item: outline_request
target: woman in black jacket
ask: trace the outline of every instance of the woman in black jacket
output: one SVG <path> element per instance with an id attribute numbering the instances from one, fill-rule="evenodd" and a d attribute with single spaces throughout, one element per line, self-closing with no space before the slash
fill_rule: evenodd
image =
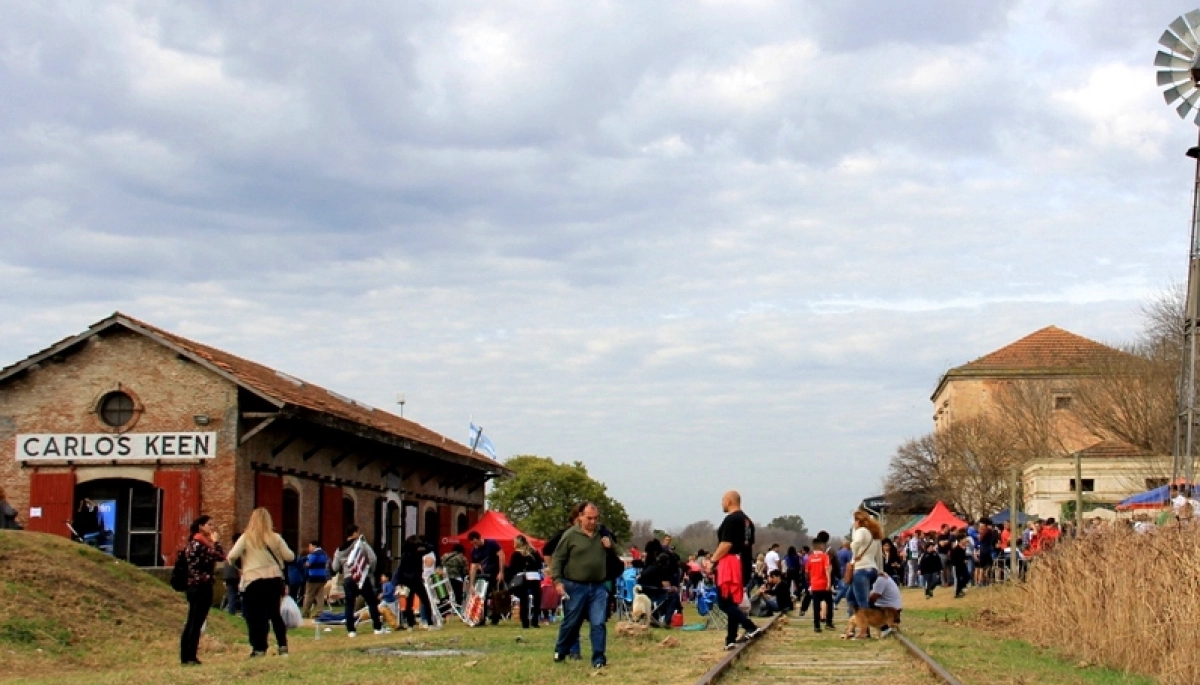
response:
<path id="1" fill-rule="evenodd" d="M 186 596 L 188 604 L 188 614 L 180 640 L 180 657 L 182 665 L 200 665 L 197 654 L 202 629 L 213 602 L 214 571 L 216 562 L 225 561 L 225 554 L 219 542 L 219 534 L 210 516 L 204 515 L 196 519 L 190 526 L 191 537 L 184 552 L 188 570 Z"/>
<path id="2" fill-rule="evenodd" d="M 543 558 L 529 544 L 525 536 L 517 536 L 514 540 L 514 552 L 505 571 L 505 579 L 513 595 L 519 599 L 519 611 L 522 628 L 537 628 L 541 609 L 541 573 L 543 566 Z"/>

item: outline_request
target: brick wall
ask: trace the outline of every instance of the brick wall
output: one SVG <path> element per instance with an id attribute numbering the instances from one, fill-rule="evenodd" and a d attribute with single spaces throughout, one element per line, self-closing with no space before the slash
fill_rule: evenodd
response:
<path id="1" fill-rule="evenodd" d="M 9 502 L 20 512 L 23 521 L 28 519 L 30 467 L 23 467 L 16 459 L 16 433 L 117 433 L 100 419 L 96 411 L 101 398 L 110 391 L 122 389 L 134 398 L 138 409 L 132 422 L 119 430 L 135 433 L 217 431 L 217 457 L 201 464 L 201 507 L 226 530 L 233 528 L 233 494 L 227 486 L 236 472 L 236 386 L 210 371 L 180 357 L 172 351 L 140 335 L 114 328 L 109 334 L 92 337 L 73 352 L 45 362 L 0 386 L 0 482 L 7 488 Z M 193 416 L 209 415 L 210 424 L 198 427 Z M 36 467 L 47 472 L 66 471 L 68 467 Z M 81 463 L 76 468 L 81 476 L 92 467 Z M 143 468 L 129 472 L 135 478 L 147 471 Z M 163 468 L 180 468 L 164 464 Z"/>

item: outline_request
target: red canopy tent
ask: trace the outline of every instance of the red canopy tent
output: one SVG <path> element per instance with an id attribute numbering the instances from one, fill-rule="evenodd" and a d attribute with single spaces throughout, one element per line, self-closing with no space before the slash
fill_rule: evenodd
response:
<path id="1" fill-rule="evenodd" d="M 940 500 L 928 515 L 916 524 L 909 528 L 907 532 L 940 532 L 942 525 L 965 529 L 968 524 L 953 514 Z"/>
<path id="2" fill-rule="evenodd" d="M 507 557 L 511 556 L 514 550 L 514 540 L 516 536 L 523 535 L 536 550 L 541 551 L 544 541 L 533 537 L 522 532 L 511 523 L 504 514 L 493 510 L 487 510 L 480 518 L 475 525 L 465 533 L 448 538 L 443 538 L 444 542 L 441 553 L 446 554 L 455 543 L 462 544 L 469 554 L 470 548 L 467 536 L 472 532 L 478 532 L 484 540 L 491 539 L 496 541 L 501 547 Z"/>

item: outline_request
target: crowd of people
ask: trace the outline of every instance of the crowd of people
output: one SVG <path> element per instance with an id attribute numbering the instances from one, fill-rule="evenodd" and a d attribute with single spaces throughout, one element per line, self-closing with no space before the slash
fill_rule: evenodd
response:
<path id="1" fill-rule="evenodd" d="M 835 614 L 844 600 L 847 605 L 845 639 L 866 638 L 874 626 L 885 636 L 899 623 L 902 606 L 900 587 L 923 588 L 927 598 L 939 587 L 952 587 L 959 598 L 972 586 L 991 583 L 993 566 L 1004 563 L 1014 542 L 1021 562 L 1053 548 L 1066 532 L 1052 519 L 1031 521 L 1015 540 L 1010 526 L 983 519 L 965 525 L 885 537 L 879 523 L 865 511 L 856 511 L 851 536 L 838 540 L 821 530 L 809 546 L 782 548 L 778 543 L 754 557 L 755 526 L 742 509 L 740 495 L 732 490 L 722 497 L 723 518 L 712 553 L 702 549 L 682 560 L 668 535 L 619 556 L 613 534 L 602 525 L 597 505 L 584 501 L 571 510 L 563 529 L 548 539 L 540 551 L 519 535 L 508 554 L 498 542 L 470 532 L 467 549 L 458 544 L 443 557 L 423 538 L 414 535 L 403 542 L 399 561 L 391 575 L 376 567 L 379 560 L 356 526 L 349 526 L 345 539 L 331 556 L 314 540 L 297 556 L 274 530 L 268 511 L 257 508 L 227 553 L 209 516 L 197 518 L 187 547 L 189 612 L 181 638 L 181 662 L 196 665 L 199 633 L 212 602 L 216 563 L 225 562 L 226 610 L 244 614 L 252 657 L 267 655 L 269 634 L 274 631 L 278 655 L 288 655 L 287 631 L 280 614 L 280 596 L 302 597 L 299 611 L 306 619 L 322 609 L 333 592 L 343 596 L 345 633 L 354 638 L 360 620 L 369 620 L 377 635 L 395 628 L 430 627 L 438 610 L 429 594 L 427 580 L 434 572 L 448 579 L 454 605 L 461 606 L 473 594 L 488 606 L 474 623 L 478 627 L 495 626 L 508 615 L 525 630 L 560 621 L 553 661 L 582 659 L 580 639 L 584 623 L 588 623 L 592 666 L 602 668 L 607 664 L 606 623 L 624 600 L 638 593 L 649 600 L 653 624 L 667 629 L 677 624 L 684 605 L 714 592 L 716 608 L 727 617 L 724 646 L 730 650 L 762 633 L 753 618 L 782 613 L 805 617 L 811 610 L 814 631 L 836 630 Z"/>

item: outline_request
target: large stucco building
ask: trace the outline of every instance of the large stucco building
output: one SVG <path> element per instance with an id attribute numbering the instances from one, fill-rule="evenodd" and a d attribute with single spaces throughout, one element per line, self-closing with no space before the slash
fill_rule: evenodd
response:
<path id="1" fill-rule="evenodd" d="M 1033 459 L 1024 468 L 1022 486 L 1025 511 L 1043 518 L 1060 516 L 1062 504 L 1075 499 L 1075 455 L 1080 454 L 1084 472 L 1081 481 L 1085 499 L 1090 503 L 1113 504 L 1136 492 L 1162 484 L 1170 473 L 1170 456 L 1149 455 L 1135 447 L 1094 434 L 1085 427 L 1071 410 L 1079 382 L 1099 375 L 1120 361 L 1126 353 L 1051 325 L 963 365 L 950 369 L 942 376 L 932 396 L 935 433 L 948 430 L 957 421 L 1000 413 L 1005 393 L 1016 384 L 1024 384 L 1024 400 L 1049 411 L 1057 448 L 1054 453 Z M 1040 392 L 1046 396 L 1029 397 Z"/>
<path id="2" fill-rule="evenodd" d="M 422 426 L 267 367 L 116 313 L 81 332 L 0 370 L 0 481 L 28 529 L 62 535 L 86 498 L 112 510 L 113 554 L 143 566 L 163 565 L 186 540 L 186 528 L 200 512 L 212 515 L 224 531 L 241 530 L 255 506 L 269 508 L 281 533 L 292 547 L 317 538 L 329 549 L 340 543 L 346 523 L 357 522 L 384 557 L 397 556 L 401 537 L 416 533 L 436 542 L 466 530 L 483 511 L 485 481 L 506 471 L 500 464 Z"/>

